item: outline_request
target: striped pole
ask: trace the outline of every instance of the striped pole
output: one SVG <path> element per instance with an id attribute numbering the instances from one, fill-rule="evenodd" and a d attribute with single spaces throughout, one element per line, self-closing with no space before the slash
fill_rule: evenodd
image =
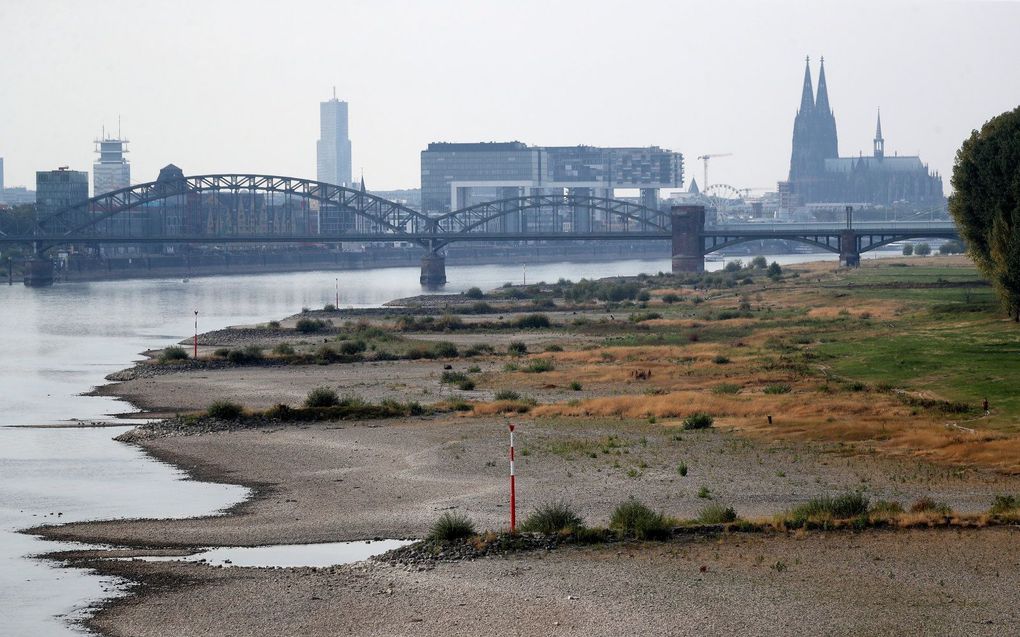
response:
<path id="1" fill-rule="evenodd" d="M 197 309 L 194 311 L 195 317 L 195 324 L 194 339 L 193 344 L 194 342 L 193 358 L 197 360 L 197 347 L 198 325 L 198 315 L 199 313 Z"/>
<path id="2" fill-rule="evenodd" d="M 514 424 L 509 424 L 510 439 L 509 456 L 510 480 L 510 532 L 514 534 L 516 523 L 516 509 L 515 486 L 514 448 Z"/>

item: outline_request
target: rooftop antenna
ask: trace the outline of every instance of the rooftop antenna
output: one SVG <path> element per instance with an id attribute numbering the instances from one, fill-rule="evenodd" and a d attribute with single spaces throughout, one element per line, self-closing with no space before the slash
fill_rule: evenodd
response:
<path id="1" fill-rule="evenodd" d="M 335 84 L 332 88 L 333 92 L 333 100 L 335 100 L 337 99 L 336 94 L 336 89 Z"/>
<path id="2" fill-rule="evenodd" d="M 122 115 L 118 114 L 118 140 L 124 139 L 122 138 L 121 129 L 121 116 Z"/>

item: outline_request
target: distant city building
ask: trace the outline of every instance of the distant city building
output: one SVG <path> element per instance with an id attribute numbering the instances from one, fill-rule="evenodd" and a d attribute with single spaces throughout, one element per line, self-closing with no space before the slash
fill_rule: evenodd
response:
<path id="1" fill-rule="evenodd" d="M 4 161 L 2 157 L 0 157 L 0 191 L 4 190 L 5 187 L 4 182 L 4 165 L 3 161 Z"/>
<path id="2" fill-rule="evenodd" d="M 118 138 L 109 138 L 104 133 L 103 138 L 95 140 L 95 152 L 99 155 L 99 159 L 93 164 L 93 194 L 97 196 L 130 186 L 130 165 L 125 157 L 127 140 Z"/>
<path id="3" fill-rule="evenodd" d="M 334 92 L 333 98 L 328 101 L 320 103 L 320 138 L 317 143 L 317 181 L 338 185 L 352 187 L 352 151 L 349 136 L 348 103 L 337 99 Z"/>
<path id="4" fill-rule="evenodd" d="M 443 213 L 486 200 L 511 198 L 532 194 L 551 194 L 568 189 L 571 193 L 612 198 L 614 189 L 640 189 L 642 203 L 651 207 L 657 206 L 659 188 L 681 187 L 683 182 L 683 158 L 681 154 L 657 147 L 605 148 L 586 146 L 558 147 L 537 147 L 514 141 L 482 143 L 431 143 L 421 154 L 421 194 L 423 211 L 431 213 Z"/>
<path id="5" fill-rule="evenodd" d="M 941 176 L 933 172 L 916 156 L 886 156 L 879 115 L 872 156 L 839 157 L 835 119 L 829 103 L 823 58 L 819 75 L 817 94 L 813 91 L 809 62 L 805 69 L 800 107 L 795 118 L 789 180 L 779 184 L 780 199 L 784 207 L 815 203 L 856 203 L 876 205 L 909 204 L 920 206 L 938 205 L 945 201 Z"/>
<path id="6" fill-rule="evenodd" d="M 12 206 L 35 203 L 36 199 L 36 192 L 25 187 L 12 187 L 0 190 L 0 203 L 6 204 Z"/>
<path id="7" fill-rule="evenodd" d="M 57 170 L 49 171 L 37 171 L 36 176 L 36 204 L 37 215 L 41 218 L 88 199 L 89 195 L 88 173 L 80 171 L 73 171 L 63 167 Z"/>

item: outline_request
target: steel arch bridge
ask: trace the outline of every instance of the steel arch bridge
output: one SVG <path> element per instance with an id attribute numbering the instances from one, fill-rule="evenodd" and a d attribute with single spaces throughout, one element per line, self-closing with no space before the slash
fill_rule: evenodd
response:
<path id="1" fill-rule="evenodd" d="M 434 217 L 363 191 L 300 178 L 250 174 L 208 174 L 146 183 L 95 196 L 36 221 L 30 229 L 0 228 L 0 243 L 32 242 L 39 253 L 58 245 L 78 243 L 259 243 L 371 241 L 405 241 L 418 243 L 433 253 L 453 241 L 556 239 L 607 239 L 646 238 L 653 234 L 665 240 L 669 232 L 669 214 L 628 201 L 571 195 L 534 195 L 483 203 Z M 322 224 L 325 217 L 338 218 L 342 213 L 350 218 L 346 226 Z M 317 202 L 320 212 L 315 224 L 311 223 L 310 202 Z M 197 212 L 204 206 L 216 209 L 210 215 Z M 228 195 L 221 201 L 214 197 Z"/>

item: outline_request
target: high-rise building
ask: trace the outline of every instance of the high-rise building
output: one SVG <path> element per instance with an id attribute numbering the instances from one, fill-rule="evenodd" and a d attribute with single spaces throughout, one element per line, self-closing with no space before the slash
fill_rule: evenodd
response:
<path id="1" fill-rule="evenodd" d="M 124 139 L 107 137 L 104 130 L 103 138 L 95 140 L 95 152 L 99 155 L 99 159 L 93 164 L 93 194 L 97 196 L 130 186 L 130 165 L 124 156 L 127 151 L 126 146 L 128 141 Z"/>
<path id="2" fill-rule="evenodd" d="M 73 171 L 61 166 L 58 170 L 48 171 L 36 171 L 36 208 L 38 217 L 42 218 L 88 199 L 89 195 L 88 173 L 80 171 Z"/>
<path id="3" fill-rule="evenodd" d="M 789 179 L 779 184 L 780 200 L 787 207 L 813 203 L 865 204 L 885 206 L 893 205 L 936 206 L 945 201 L 941 176 L 929 170 L 918 156 L 889 156 L 885 151 L 880 118 L 877 123 L 872 156 L 840 157 L 838 151 L 836 124 L 829 102 L 823 58 L 820 70 L 817 93 L 813 92 L 809 62 L 805 69 L 800 107 L 795 117 Z"/>
<path id="4" fill-rule="evenodd" d="M 352 160 L 348 121 L 348 103 L 337 99 L 335 95 L 328 101 L 320 103 L 320 138 L 317 143 L 317 180 L 321 182 L 351 187 L 353 183 L 352 176 Z"/>

